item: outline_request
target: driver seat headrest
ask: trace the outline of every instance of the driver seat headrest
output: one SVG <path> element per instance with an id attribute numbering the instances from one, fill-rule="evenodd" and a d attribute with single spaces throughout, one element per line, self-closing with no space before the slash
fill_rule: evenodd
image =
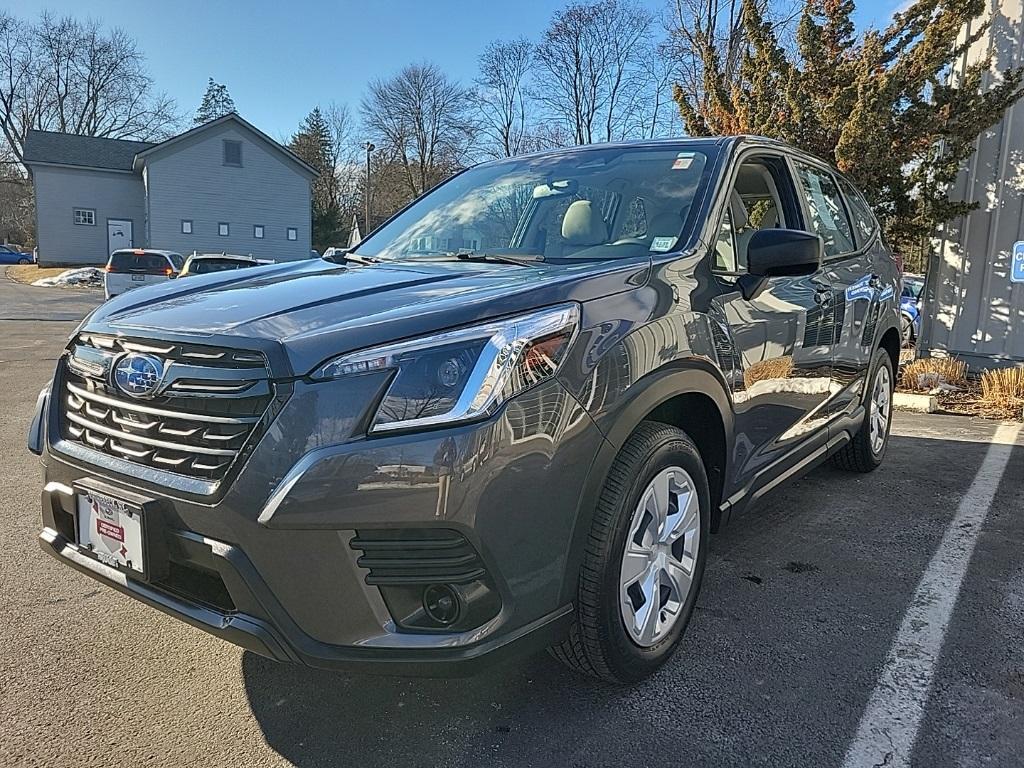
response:
<path id="1" fill-rule="evenodd" d="M 606 224 L 594 208 L 590 200 L 576 200 L 569 205 L 563 217 L 561 229 L 562 238 L 570 245 L 585 247 L 594 246 L 605 242 L 608 236 Z"/>
<path id="2" fill-rule="evenodd" d="M 744 229 L 749 223 L 749 214 L 741 196 L 734 188 L 730 196 L 730 205 L 732 216 L 732 225 L 735 232 Z"/>

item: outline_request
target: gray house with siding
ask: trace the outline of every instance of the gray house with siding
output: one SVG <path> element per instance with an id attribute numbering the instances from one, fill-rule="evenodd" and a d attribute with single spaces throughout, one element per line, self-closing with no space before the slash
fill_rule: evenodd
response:
<path id="1" fill-rule="evenodd" d="M 233 113 L 156 144 L 31 130 L 26 138 L 24 158 L 34 181 L 39 262 L 45 265 L 103 264 L 112 250 L 128 247 L 166 249 L 182 253 L 227 252 L 281 261 L 309 258 L 311 249 L 311 183 L 317 172 L 303 160 Z"/>

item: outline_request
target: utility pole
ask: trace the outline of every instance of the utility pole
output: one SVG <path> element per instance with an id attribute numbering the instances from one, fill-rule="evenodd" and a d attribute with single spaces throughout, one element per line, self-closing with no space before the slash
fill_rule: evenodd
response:
<path id="1" fill-rule="evenodd" d="M 364 227 L 366 231 L 361 234 L 361 239 L 367 235 L 371 229 L 370 219 L 371 213 L 370 190 L 370 155 L 375 149 L 375 145 L 368 141 L 364 145 L 366 152 L 366 173 L 364 194 L 365 198 L 365 216 Z"/>

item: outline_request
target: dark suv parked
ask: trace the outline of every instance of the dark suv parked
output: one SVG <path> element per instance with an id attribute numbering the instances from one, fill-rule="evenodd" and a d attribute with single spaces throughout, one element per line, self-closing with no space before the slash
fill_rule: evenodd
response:
<path id="1" fill-rule="evenodd" d="M 772 488 L 827 459 L 861 473 L 877 467 L 886 452 L 898 342 L 899 271 L 861 194 L 832 168 L 778 142 L 743 137 L 583 147 L 488 163 L 466 170 L 400 212 L 353 251 L 332 258 L 201 276 L 134 291 L 104 304 L 77 328 L 40 403 L 28 442 L 45 462 L 42 546 L 62 561 L 140 600 L 263 655 L 325 667 L 370 663 L 395 672 L 467 671 L 509 650 L 544 647 L 575 668 L 616 682 L 641 679 L 671 656 L 693 612 L 711 534 Z"/>

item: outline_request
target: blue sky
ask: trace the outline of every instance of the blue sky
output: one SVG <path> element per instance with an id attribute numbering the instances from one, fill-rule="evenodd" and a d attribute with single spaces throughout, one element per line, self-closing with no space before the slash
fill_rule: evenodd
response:
<path id="1" fill-rule="evenodd" d="M 146 52 L 149 68 L 158 88 L 171 94 L 185 110 L 197 107 L 209 76 L 227 85 L 241 115 L 277 139 L 290 135 L 304 115 L 318 103 L 348 103 L 355 114 L 365 83 L 373 77 L 389 75 L 407 62 L 431 59 L 455 76 L 469 81 L 474 75 L 476 57 L 489 39 L 525 36 L 537 40 L 555 10 L 565 5 L 565 0 L 362 0 L 307 1 L 253 0 L 230 2 L 223 0 L 152 2 L 148 0 L 91 0 L 87 3 L 51 0 L 14 0 L 13 11 L 23 18 L 33 18 L 44 9 L 58 14 L 87 15 L 130 32 Z M 884 24 L 900 0 L 859 0 L 858 24 Z M 665 0 L 642 0 L 660 13 Z"/>

